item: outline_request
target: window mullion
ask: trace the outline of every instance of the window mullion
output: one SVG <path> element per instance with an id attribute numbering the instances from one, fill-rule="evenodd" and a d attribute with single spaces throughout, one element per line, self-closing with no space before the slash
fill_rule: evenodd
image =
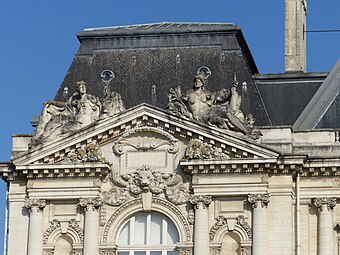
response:
<path id="1" fill-rule="evenodd" d="M 135 235 L 135 217 L 131 217 L 130 224 L 130 245 L 135 245 L 135 237 L 134 239 Z"/>
<path id="2" fill-rule="evenodd" d="M 168 242 L 167 237 L 167 230 L 168 232 L 167 226 L 168 228 L 167 222 L 163 216 L 162 219 L 162 238 L 161 242 L 163 245 L 167 245 Z"/>
<path id="3" fill-rule="evenodd" d="M 147 216 L 146 231 L 146 244 L 149 245 L 150 245 L 151 241 L 151 214 L 150 212 Z"/>

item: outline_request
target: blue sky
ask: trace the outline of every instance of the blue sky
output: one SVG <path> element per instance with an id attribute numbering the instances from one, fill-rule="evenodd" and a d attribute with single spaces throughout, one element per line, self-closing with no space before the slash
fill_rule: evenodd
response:
<path id="1" fill-rule="evenodd" d="M 0 66 L 0 87 L 1 91 L 0 110 L 1 123 L 0 128 L 0 161 L 8 161 L 11 148 L 11 134 L 24 134 L 33 132 L 30 122 L 33 115 L 39 115 L 42 108 L 42 102 L 53 98 L 66 73 L 77 50 L 79 43 L 75 35 L 84 28 L 160 22 L 164 21 L 189 22 L 220 22 L 233 23 L 240 26 L 251 50 L 260 73 L 279 73 L 284 72 L 284 0 L 215 0 L 209 1 L 195 0 L 173 0 L 169 1 L 155 0 L 130 0 L 120 1 L 108 0 L 92 1 L 86 0 L 34 1 L 2 0 L 0 4 L 0 14 L 1 34 L 0 47 L 1 51 Z M 329 71 L 340 56 L 340 33 L 307 33 L 307 72 Z M 308 0 L 307 30 L 330 29 L 340 29 L 340 0 Z M 5 184 L 0 182 L 0 204 L 5 205 Z M 4 234 L 2 230 L 4 207 L 0 208 L 0 240 Z"/>

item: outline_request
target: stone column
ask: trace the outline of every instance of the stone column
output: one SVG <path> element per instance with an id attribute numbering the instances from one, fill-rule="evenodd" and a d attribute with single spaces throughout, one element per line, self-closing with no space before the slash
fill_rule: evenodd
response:
<path id="1" fill-rule="evenodd" d="M 194 255 L 205 255 L 209 254 L 209 214 L 208 207 L 212 200 L 212 196 L 195 195 L 191 197 L 190 201 L 195 207 L 195 212 L 194 235 Z"/>
<path id="2" fill-rule="evenodd" d="M 84 235 L 84 240 L 83 255 L 99 255 L 99 208 L 102 202 L 100 198 L 98 197 L 94 197 L 92 198 L 81 198 L 79 204 L 83 207 L 85 212 Z"/>
<path id="3" fill-rule="evenodd" d="M 270 196 L 267 192 L 263 194 L 252 194 L 248 195 L 248 201 L 252 204 L 253 212 L 253 220 L 252 218 L 253 224 L 253 243 L 252 245 L 253 255 L 267 255 L 267 244 L 268 246 L 267 237 L 267 206 L 270 200 Z"/>
<path id="4" fill-rule="evenodd" d="M 33 199 L 26 198 L 25 201 L 24 206 L 29 209 L 30 213 L 29 220 L 29 228 L 28 235 L 29 233 L 28 242 L 28 255 L 43 255 L 43 236 L 44 232 L 43 225 L 43 210 L 46 205 L 46 201 L 43 199 L 31 198 Z"/>
<path id="5" fill-rule="evenodd" d="M 333 216 L 333 209 L 336 205 L 336 198 L 328 198 L 325 197 L 321 198 L 315 198 L 314 203 L 317 208 L 319 213 L 318 216 L 318 255 L 332 255 L 333 253 Z"/>

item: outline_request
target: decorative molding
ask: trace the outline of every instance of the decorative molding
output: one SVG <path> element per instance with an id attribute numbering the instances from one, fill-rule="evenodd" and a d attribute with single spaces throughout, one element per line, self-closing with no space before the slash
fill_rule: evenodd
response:
<path id="1" fill-rule="evenodd" d="M 223 153 L 221 148 L 218 148 L 210 144 L 204 142 L 198 139 L 191 139 L 186 149 L 185 154 L 185 158 L 190 159 L 188 160 L 201 159 L 199 160 L 206 159 L 226 159 L 230 158 L 227 154 Z"/>
<path id="2" fill-rule="evenodd" d="M 188 187 L 185 186 L 187 185 L 182 184 L 177 187 L 167 188 L 165 191 L 165 197 L 171 202 L 176 205 L 179 205 L 187 203 L 189 201 L 191 196 Z"/>
<path id="3" fill-rule="evenodd" d="M 69 228 L 74 230 L 78 235 L 81 242 L 82 244 L 84 240 L 84 238 L 83 229 L 79 226 L 78 222 L 74 219 L 71 219 L 69 222 L 68 226 Z"/>
<path id="4" fill-rule="evenodd" d="M 87 211 L 91 210 L 95 211 L 95 210 L 97 211 L 99 207 L 100 207 L 102 203 L 102 199 L 99 197 L 90 197 L 88 198 L 80 198 L 79 201 L 79 205 L 82 207 Z"/>
<path id="5" fill-rule="evenodd" d="M 253 208 L 257 208 L 259 203 L 261 206 L 262 207 L 267 207 L 267 206 L 270 201 L 270 194 L 268 193 L 259 193 L 257 194 L 249 194 L 248 196 L 248 200 L 252 205 Z"/>
<path id="6" fill-rule="evenodd" d="M 178 143 L 178 139 L 173 136 L 169 133 L 160 128 L 146 126 L 144 127 L 136 127 L 128 130 L 124 133 L 114 142 L 113 151 L 118 156 L 124 154 L 124 146 L 130 146 L 137 150 L 141 151 L 145 151 L 154 150 L 160 147 L 165 145 L 169 145 L 168 152 L 173 154 L 178 152 L 179 147 Z M 159 134 L 167 138 L 168 142 L 157 141 L 153 138 L 150 140 L 145 140 L 145 138 L 140 137 L 140 141 L 132 142 L 127 140 L 126 138 L 138 132 L 154 132 Z"/>
<path id="7" fill-rule="evenodd" d="M 191 241 L 191 232 L 190 225 L 188 221 L 179 208 L 166 200 L 157 197 L 153 197 L 152 200 L 152 204 L 156 204 L 160 205 L 165 208 L 166 208 L 178 217 L 183 227 L 185 232 L 186 240 L 184 241 Z M 118 216 L 123 213 L 127 211 L 132 207 L 136 205 L 142 205 L 142 198 L 135 198 L 137 199 L 130 200 L 126 202 L 116 209 L 111 216 L 107 222 L 103 230 L 103 243 L 106 243 L 107 241 L 108 236 L 110 228 L 111 228 L 113 223 Z"/>
<path id="8" fill-rule="evenodd" d="M 157 198 L 158 197 L 153 197 L 152 200 L 152 202 L 163 206 L 174 213 L 180 220 L 185 230 L 187 240 L 184 241 L 191 241 L 191 232 L 189 223 L 186 218 L 183 214 L 181 210 L 176 206 L 163 199 Z"/>
<path id="9" fill-rule="evenodd" d="M 242 227 L 246 232 L 250 240 L 252 239 L 252 231 L 250 225 L 245 221 L 245 217 L 242 215 L 238 215 L 240 216 L 237 216 L 236 220 L 237 220 L 236 224 Z"/>
<path id="10" fill-rule="evenodd" d="M 45 255 L 54 255 L 54 250 L 49 250 L 51 249 L 47 250 L 44 250 L 43 253 Z M 73 255 L 73 254 L 72 253 L 72 255 Z"/>
<path id="11" fill-rule="evenodd" d="M 55 219 L 53 219 L 49 226 L 44 233 L 43 238 L 43 245 L 47 245 L 49 236 L 53 233 L 56 229 L 61 228 L 61 224 L 60 224 L 59 220 Z"/>
<path id="12" fill-rule="evenodd" d="M 74 250 L 72 251 L 72 255 L 83 255 L 83 251 L 79 249 L 80 250 Z"/>
<path id="13" fill-rule="evenodd" d="M 177 248 L 179 253 L 179 255 L 192 255 L 192 249 L 188 248 Z"/>
<path id="14" fill-rule="evenodd" d="M 190 225 L 194 225 L 195 219 L 195 215 L 194 210 L 190 209 L 188 212 L 188 221 Z"/>
<path id="15" fill-rule="evenodd" d="M 99 226 L 105 226 L 106 220 L 106 208 L 105 203 L 102 203 L 99 210 Z"/>
<path id="16" fill-rule="evenodd" d="M 31 211 L 29 212 L 34 212 L 32 211 L 36 210 L 36 212 L 42 212 L 46 205 L 46 201 L 45 199 L 31 198 L 25 198 L 24 207 L 28 208 Z"/>
<path id="17" fill-rule="evenodd" d="M 198 205 L 201 204 L 203 205 L 203 208 L 205 208 L 209 206 L 209 205 L 212 201 L 212 196 L 206 195 L 192 195 L 190 199 L 190 203 L 194 205 L 197 210 Z"/>
<path id="18" fill-rule="evenodd" d="M 107 191 L 102 192 L 103 202 L 109 205 L 114 206 L 118 206 L 124 203 L 130 196 L 129 197 L 129 192 L 127 189 L 123 189 L 116 187 L 114 187 Z"/>
<path id="19" fill-rule="evenodd" d="M 211 229 L 209 233 L 210 242 L 212 242 L 214 239 L 214 237 L 217 231 L 223 227 L 225 226 L 228 227 L 227 220 L 224 216 L 220 215 L 214 219 L 216 220 L 216 221 L 214 225 Z"/>
<path id="20" fill-rule="evenodd" d="M 313 200 L 314 204 L 318 209 L 319 212 L 322 212 L 325 207 L 326 207 L 328 211 L 333 210 L 333 209 L 336 205 L 336 198 L 333 198 L 323 197 L 321 198 L 314 198 Z"/>
<path id="21" fill-rule="evenodd" d="M 104 228 L 103 235 L 103 242 L 106 243 L 107 241 L 107 236 L 110 229 L 113 223 L 113 222 L 118 216 L 119 215 L 130 207 L 135 205 L 138 204 L 142 205 L 142 200 L 141 198 L 137 198 L 126 202 L 116 209 L 107 222 Z"/>

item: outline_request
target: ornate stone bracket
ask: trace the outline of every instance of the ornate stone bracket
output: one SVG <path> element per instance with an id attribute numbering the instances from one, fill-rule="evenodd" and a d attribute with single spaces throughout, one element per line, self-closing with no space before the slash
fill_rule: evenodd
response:
<path id="1" fill-rule="evenodd" d="M 323 211 L 324 208 L 327 208 L 328 211 L 333 209 L 336 205 L 336 198 L 331 198 L 324 197 L 320 198 L 316 198 L 313 200 L 314 204 L 318 209 L 318 211 Z"/>
<path id="2" fill-rule="evenodd" d="M 79 205 L 85 209 L 86 211 L 93 210 L 93 211 L 98 210 L 102 203 L 102 199 L 99 197 L 92 197 L 88 198 L 80 198 L 79 201 Z"/>
<path id="3" fill-rule="evenodd" d="M 27 208 L 32 212 L 34 210 L 36 210 L 38 212 L 42 212 L 46 205 L 46 201 L 45 199 L 31 198 L 26 198 L 24 203 L 24 207 Z"/>
<path id="4" fill-rule="evenodd" d="M 270 194 L 268 193 L 262 193 L 264 194 L 259 193 L 257 194 L 249 194 L 248 196 L 248 200 L 252 205 L 253 208 L 257 208 L 259 203 L 261 206 L 262 207 L 267 207 L 267 206 L 270 201 Z"/>
<path id="5" fill-rule="evenodd" d="M 226 226 L 228 226 L 227 221 L 227 219 L 223 216 L 221 215 L 215 218 L 216 222 L 214 225 L 211 229 L 209 233 L 210 242 L 212 242 L 214 239 L 214 237 L 217 231 L 223 227 Z"/>
<path id="6" fill-rule="evenodd" d="M 190 203 L 194 205 L 195 207 L 196 209 L 200 203 L 201 205 L 202 203 L 203 208 L 205 208 L 209 206 L 212 201 L 212 196 L 206 195 L 192 195 L 190 199 Z"/>
<path id="7" fill-rule="evenodd" d="M 190 160 L 197 159 L 226 159 L 230 158 L 228 154 L 223 153 L 221 149 L 213 146 L 198 139 L 191 139 L 186 149 L 185 153 L 185 157 Z"/>

